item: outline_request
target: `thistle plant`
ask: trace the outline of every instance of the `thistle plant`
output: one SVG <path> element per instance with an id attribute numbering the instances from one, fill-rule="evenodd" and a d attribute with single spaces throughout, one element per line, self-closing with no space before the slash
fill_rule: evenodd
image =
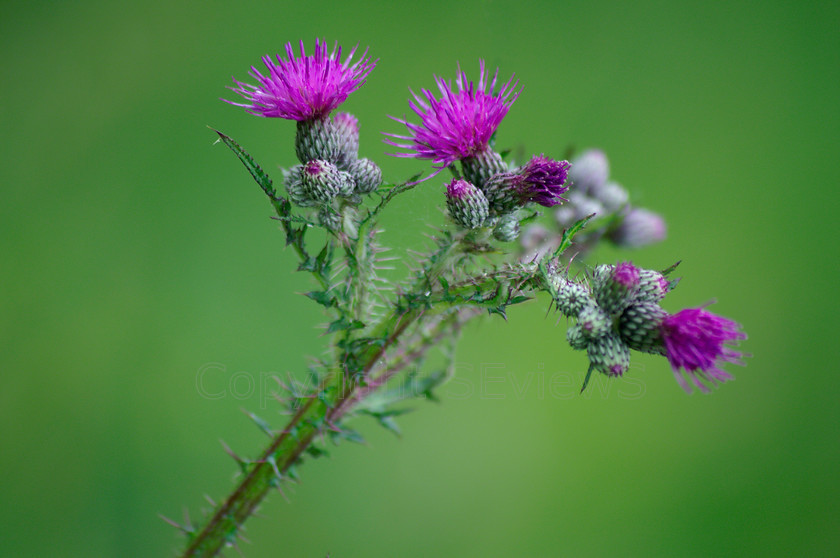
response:
<path id="1" fill-rule="evenodd" d="M 263 452 L 251 460 L 233 455 L 242 473 L 233 491 L 198 525 L 177 525 L 188 536 L 183 556 L 212 556 L 238 541 L 242 527 L 269 492 L 297 479 L 302 463 L 327 453 L 331 444 L 362 439 L 350 425 L 363 415 L 398 433 L 397 420 L 407 399 L 435 397 L 435 390 L 451 376 L 457 341 L 465 323 L 486 314 L 505 317 L 510 307 L 540 298 L 569 319 L 565 338 L 573 349 L 585 351 L 590 363 L 582 389 L 595 372 L 611 377 L 627 374 L 633 350 L 666 357 L 680 385 L 705 391 L 733 377 L 721 367 L 727 363 L 741 364 L 742 355 L 733 345 L 746 337 L 738 324 L 699 307 L 671 313 L 660 305 L 676 284 L 675 264 L 661 271 L 640 269 L 628 261 L 588 267 L 583 256 L 604 239 L 629 248 L 663 240 L 665 228 L 661 216 L 628 204 L 629 193 L 609 179 L 606 157 L 600 151 L 585 152 L 572 162 L 552 159 L 541 153 L 519 166 L 494 149 L 494 134 L 521 92 L 513 75 L 501 84 L 498 69 L 491 76 L 480 61 L 477 82 L 458 67 L 454 84 L 436 76 L 437 94 L 423 89 L 408 102 L 420 121 L 391 117 L 408 131 L 388 134 L 385 142 L 402 150 L 391 155 L 432 161 L 433 172 L 423 180 L 419 174 L 403 182 L 384 182 L 378 164 L 359 156 L 360 124 L 355 115 L 336 111 L 349 95 L 360 89 L 377 63 L 364 53 L 354 61 L 355 48 L 342 59 L 342 50 L 317 40 L 310 56 L 301 41 L 298 55 L 289 43 L 284 56 L 263 57 L 268 75 L 253 67 L 250 73 L 256 84 L 233 81 L 244 102 L 225 101 L 258 116 L 296 121 L 295 155 L 285 156 L 281 189 L 238 143 L 220 131 L 217 137 L 235 154 L 268 198 L 286 241 L 298 258 L 298 271 L 311 275 L 313 288 L 304 295 L 321 307 L 327 320 L 324 352 L 305 372 L 309 381 L 289 384 L 278 380 L 278 409 L 289 417 L 278 426 L 252 414 L 253 421 L 271 439 Z M 437 189 L 448 223 L 421 240 L 407 276 L 395 283 L 379 275 L 386 261 L 377 223 L 394 198 L 416 187 Z M 442 354 L 447 365 L 429 369 L 425 359 L 434 351 Z M 308 233 L 318 227 L 327 233 L 314 242 Z M 449 180 L 437 177 L 444 170 L 452 172 Z"/>

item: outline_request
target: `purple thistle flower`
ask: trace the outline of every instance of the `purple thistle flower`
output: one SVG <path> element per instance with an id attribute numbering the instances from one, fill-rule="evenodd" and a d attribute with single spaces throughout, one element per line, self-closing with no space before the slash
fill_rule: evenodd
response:
<path id="1" fill-rule="evenodd" d="M 731 375 L 718 367 L 723 361 L 743 365 L 741 353 L 727 346 L 748 336 L 740 330 L 741 326 L 735 322 L 707 311 L 703 308 L 688 308 L 664 319 L 661 328 L 664 346 L 676 378 L 686 392 L 691 392 L 691 387 L 680 372 L 681 367 L 697 388 L 706 393 L 711 390 L 700 380 L 704 380 L 712 385 L 734 379 Z"/>
<path id="2" fill-rule="evenodd" d="M 458 91 L 453 89 L 452 84 L 437 76 L 434 78 L 441 95 L 439 101 L 430 90 L 421 89 L 422 95 L 418 95 L 410 90 L 415 100 L 409 100 L 409 107 L 421 117 L 421 124 L 413 124 L 404 119 L 391 118 L 407 126 L 409 135 L 385 134 L 400 141 L 385 140 L 388 144 L 411 151 L 392 155 L 400 157 L 409 157 L 432 160 L 437 166 L 436 173 L 455 161 L 480 155 L 489 150 L 490 139 L 520 92 L 515 91 L 518 83 L 513 76 L 494 94 L 498 76 L 498 68 L 489 82 L 481 59 L 478 85 L 467 81 L 466 75 L 459 66 L 455 83 Z"/>
<path id="3" fill-rule="evenodd" d="M 636 248 L 659 242 L 665 239 L 667 231 L 664 218 L 658 214 L 643 208 L 631 207 L 627 212 L 620 224 L 609 233 L 609 238 L 617 245 L 624 248 Z"/>
<path id="4" fill-rule="evenodd" d="M 286 44 L 287 61 L 283 59 L 280 54 L 276 55 L 276 63 L 267 55 L 261 58 L 269 71 L 266 77 L 253 65 L 249 74 L 260 83 L 256 86 L 233 79 L 238 88 L 228 87 L 233 91 L 243 96 L 248 103 L 237 103 L 223 99 L 227 103 L 246 108 L 252 114 L 264 117 L 278 117 L 298 121 L 304 121 L 324 118 L 334 109 L 346 100 L 347 96 L 363 85 L 368 74 L 375 66 L 376 61 L 370 61 L 366 50 L 358 61 L 351 63 L 357 47 L 352 49 L 344 62 L 340 61 L 341 49 L 336 43 L 331 54 L 326 43 L 316 39 L 314 54 L 310 56 L 305 55 L 304 42 L 300 40 L 300 57 L 296 59 L 290 42 Z"/>
<path id="5" fill-rule="evenodd" d="M 521 170 L 517 181 L 520 197 L 524 200 L 535 202 L 545 207 L 552 207 L 566 201 L 561 195 L 569 189 L 564 185 L 568 177 L 568 173 L 571 165 L 568 161 L 556 161 L 541 155 L 533 157 Z"/>

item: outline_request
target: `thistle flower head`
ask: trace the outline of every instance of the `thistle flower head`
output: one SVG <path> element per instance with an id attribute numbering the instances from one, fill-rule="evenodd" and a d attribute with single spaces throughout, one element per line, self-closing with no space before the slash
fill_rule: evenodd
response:
<path id="1" fill-rule="evenodd" d="M 562 196 L 569 188 L 565 186 L 571 164 L 567 161 L 556 161 L 541 155 L 533 157 L 520 171 L 517 184 L 520 197 L 525 200 L 537 203 L 545 207 L 552 207 L 566 201 Z"/>
<path id="2" fill-rule="evenodd" d="M 286 44 L 286 60 L 279 53 L 274 61 L 268 54 L 262 58 L 269 75 L 264 75 L 254 66 L 249 73 L 259 84 L 255 85 L 234 80 L 237 87 L 229 88 L 244 97 L 248 103 L 237 103 L 222 99 L 228 103 L 246 108 L 251 114 L 264 117 L 277 117 L 299 121 L 325 118 L 330 112 L 346 100 L 347 96 L 363 85 L 368 74 L 375 66 L 376 62 L 369 59 L 366 50 L 357 61 L 351 63 L 357 47 L 351 50 L 344 62 L 341 62 L 341 47 L 335 45 L 330 53 L 326 42 L 316 40 L 314 53 L 306 56 L 303 41 L 300 41 L 300 56 L 296 58 L 291 42 Z"/>
<path id="3" fill-rule="evenodd" d="M 728 346 L 746 337 L 738 323 L 709 312 L 702 307 L 685 309 L 664 319 L 661 328 L 663 341 L 667 357 L 678 381 L 688 393 L 692 389 L 680 371 L 681 368 L 700 391 L 708 392 L 709 388 L 701 380 L 713 385 L 734 378 L 729 374 L 718 367 L 725 362 L 741 364 L 742 354 Z"/>
<path id="4" fill-rule="evenodd" d="M 409 100 L 409 106 L 421 119 L 421 124 L 413 124 L 404 119 L 392 118 L 408 127 L 408 135 L 386 134 L 399 141 L 385 140 L 388 144 L 411 151 L 394 156 L 430 159 L 438 166 L 438 171 L 457 160 L 473 157 L 488 150 L 490 140 L 504 117 L 519 94 L 516 90 L 518 83 L 513 76 L 495 93 L 498 77 L 498 70 L 490 77 L 485 71 L 484 62 L 480 60 L 480 75 L 477 85 L 467 79 L 466 75 L 459 66 L 454 89 L 451 83 L 437 76 L 435 80 L 440 93 L 440 100 L 430 90 L 421 89 L 421 96 L 411 91 L 415 100 Z"/>

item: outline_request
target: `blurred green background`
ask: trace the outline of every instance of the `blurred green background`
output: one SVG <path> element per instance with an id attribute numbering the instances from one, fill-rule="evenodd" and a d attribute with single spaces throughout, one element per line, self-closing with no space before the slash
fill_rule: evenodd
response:
<path id="1" fill-rule="evenodd" d="M 266 442 L 240 409 L 277 419 L 265 379 L 269 373 L 299 372 L 320 349 L 319 310 L 295 293 L 306 289 L 263 195 L 207 126 L 218 127 L 242 143 L 268 170 L 294 163 L 292 122 L 256 118 L 218 100 L 259 58 L 303 37 L 310 52 L 315 36 L 368 47 L 379 62 L 365 86 L 344 105 L 362 121 L 362 154 L 379 160 L 389 181 L 401 181 L 428 164 L 385 157 L 380 131 L 401 131 L 387 116 L 406 114 L 408 88 L 432 87 L 432 74 L 453 78 L 457 61 L 473 77 L 480 58 L 521 80 L 525 90 L 499 129 L 498 145 L 561 157 L 567 146 L 603 148 L 611 158 L 612 176 L 630 189 L 635 201 L 668 216 L 669 241 L 630 255 L 641 266 L 662 268 L 681 258 L 682 285 L 665 302 L 671 311 L 717 299 L 714 311 L 741 321 L 751 337 L 742 347 L 754 355 L 733 381 L 710 395 L 682 393 L 665 360 L 635 356 L 628 380 L 595 383 L 584 396 L 573 395 L 586 366 L 583 354 L 572 352 L 542 299 L 469 327 L 459 350 L 457 381 L 443 388 L 441 405 L 418 403 L 418 411 L 402 419 L 403 440 L 361 421 L 370 446 L 339 446 L 328 459 L 307 463 L 287 502 L 276 493 L 247 526 L 245 556 L 583 556 L 836 555 L 840 554 L 837 276 L 838 134 L 840 127 L 840 3 L 829 2 L 506 2 L 492 1 L 416 3 L 308 2 L 3 2 L 0 20 L 0 203 L 3 262 L 0 268 L 0 426 L 0 554 L 7 556 L 172 556 L 182 541 L 157 515 L 199 517 L 205 492 L 218 500 L 231 488 L 235 465 L 219 446 L 220 437 L 241 454 L 255 455 Z M 401 198 L 385 221 L 385 240 L 400 248 L 422 247 L 425 223 L 442 223 L 440 181 L 431 181 Z M 608 263 L 628 254 L 604 249 L 597 256 Z"/>

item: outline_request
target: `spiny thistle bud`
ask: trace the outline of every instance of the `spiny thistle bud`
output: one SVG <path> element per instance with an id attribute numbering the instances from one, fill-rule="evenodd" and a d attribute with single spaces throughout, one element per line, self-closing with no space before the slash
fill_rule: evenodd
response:
<path id="1" fill-rule="evenodd" d="M 616 182 L 608 182 L 600 188 L 592 190 L 591 194 L 602 203 L 605 209 L 610 212 L 614 212 L 625 206 L 629 199 L 629 192 Z"/>
<path id="2" fill-rule="evenodd" d="M 338 167 L 344 170 L 349 170 L 350 165 L 357 161 L 358 157 L 359 141 L 359 129 L 358 120 L 354 115 L 345 112 L 341 112 L 333 115 L 333 125 L 337 132 L 339 140 L 339 155 L 336 163 Z"/>
<path id="3" fill-rule="evenodd" d="M 333 208 L 329 205 L 322 205 L 318 212 L 318 221 L 323 227 L 331 231 L 336 232 L 341 229 L 341 215 Z"/>
<path id="4" fill-rule="evenodd" d="M 346 171 L 339 170 L 339 195 L 343 197 L 348 198 L 352 196 L 356 189 L 356 183 L 352 174 Z"/>
<path id="5" fill-rule="evenodd" d="M 578 325 L 586 337 L 590 339 L 594 339 L 602 336 L 610 332 L 612 325 L 612 318 L 596 305 L 592 304 L 586 306 L 581 309 L 578 315 Z"/>
<path id="6" fill-rule="evenodd" d="M 629 262 L 624 262 L 614 266 L 608 276 L 600 265 L 596 273 L 595 284 L 593 291 L 597 303 L 604 311 L 611 315 L 617 314 L 629 305 L 639 288 L 639 269 Z"/>
<path id="7" fill-rule="evenodd" d="M 319 119 L 307 120 L 298 122 L 295 143 L 296 154 L 301 163 L 305 164 L 313 160 L 321 160 L 333 162 L 339 161 L 340 147 L 342 140 L 338 130 L 329 118 L 321 118 Z"/>
<path id="8" fill-rule="evenodd" d="M 506 165 L 499 154 L 488 147 L 472 156 L 461 159 L 463 174 L 465 179 L 476 186 L 482 188 L 489 178 L 497 174 L 505 172 L 508 170 Z"/>
<path id="9" fill-rule="evenodd" d="M 660 273 L 653 270 L 641 269 L 639 272 L 639 288 L 636 296 L 636 300 L 642 302 L 657 302 L 663 299 L 670 290 L 670 282 Z"/>
<path id="10" fill-rule="evenodd" d="M 573 325 L 568 328 L 567 333 L 567 340 L 570 346 L 575 350 L 583 350 L 587 348 L 589 344 L 589 338 L 584 333 L 582 329 L 579 325 Z"/>
<path id="11" fill-rule="evenodd" d="M 291 202 L 296 205 L 302 207 L 310 207 L 318 204 L 306 194 L 302 179 L 303 165 L 296 165 L 290 169 L 284 172 L 284 183 Z"/>
<path id="12" fill-rule="evenodd" d="M 447 185 L 446 196 L 447 208 L 452 219 L 463 228 L 472 229 L 480 227 L 489 214 L 489 208 L 487 200 L 483 193 L 471 183 L 461 179 L 454 179 Z"/>
<path id="13" fill-rule="evenodd" d="M 360 193 L 370 193 L 376 190 L 382 184 L 382 176 L 381 169 L 370 159 L 365 158 L 358 160 L 351 164 L 348 170 L 355 180 L 356 186 L 356 191 Z"/>
<path id="14" fill-rule="evenodd" d="M 594 305 L 594 301 L 591 297 L 587 288 L 580 284 L 558 276 L 557 280 L 555 302 L 559 311 L 569 317 L 577 317 L 583 308 L 586 306 Z"/>
<path id="15" fill-rule="evenodd" d="M 487 198 L 492 210 L 499 214 L 511 212 L 523 205 L 517 192 L 516 181 L 518 177 L 515 173 L 506 172 L 502 172 L 493 175 L 487 180 L 481 188 Z"/>
<path id="16" fill-rule="evenodd" d="M 583 194 L 587 194 L 599 188 L 605 184 L 609 175 L 609 165 L 605 154 L 599 150 L 594 149 L 583 152 L 579 157 L 574 160 L 570 174 L 570 177 L 575 191 Z"/>
<path id="17" fill-rule="evenodd" d="M 621 339 L 632 349 L 643 352 L 664 355 L 664 350 L 661 330 L 662 322 L 669 314 L 654 302 L 635 302 L 623 311 L 619 319 L 618 327 Z"/>
<path id="18" fill-rule="evenodd" d="M 620 224 L 609 233 L 609 238 L 617 245 L 624 248 L 637 248 L 662 241 L 666 236 L 666 227 L 664 219 L 659 215 L 646 209 L 633 207 L 629 210 Z"/>
<path id="19" fill-rule="evenodd" d="M 518 238 L 520 231 L 520 227 L 519 220 L 514 213 L 509 213 L 501 216 L 493 231 L 493 236 L 498 240 L 504 242 L 510 242 Z"/>
<path id="20" fill-rule="evenodd" d="M 607 264 L 601 264 L 596 267 L 593 271 L 592 276 L 592 282 L 596 287 L 601 284 L 609 280 L 614 270 L 615 266 Z"/>
<path id="21" fill-rule="evenodd" d="M 615 333 L 611 332 L 591 341 L 587 348 L 587 353 L 591 364 L 599 371 L 609 376 L 621 376 L 629 368 L 630 358 L 630 353 L 628 348 Z"/>
<path id="22" fill-rule="evenodd" d="M 347 176 L 342 174 L 334 164 L 328 161 L 316 159 L 308 162 L 304 165 L 301 173 L 302 177 L 303 191 L 307 197 L 320 203 L 326 203 L 330 201 L 347 189 Z"/>

